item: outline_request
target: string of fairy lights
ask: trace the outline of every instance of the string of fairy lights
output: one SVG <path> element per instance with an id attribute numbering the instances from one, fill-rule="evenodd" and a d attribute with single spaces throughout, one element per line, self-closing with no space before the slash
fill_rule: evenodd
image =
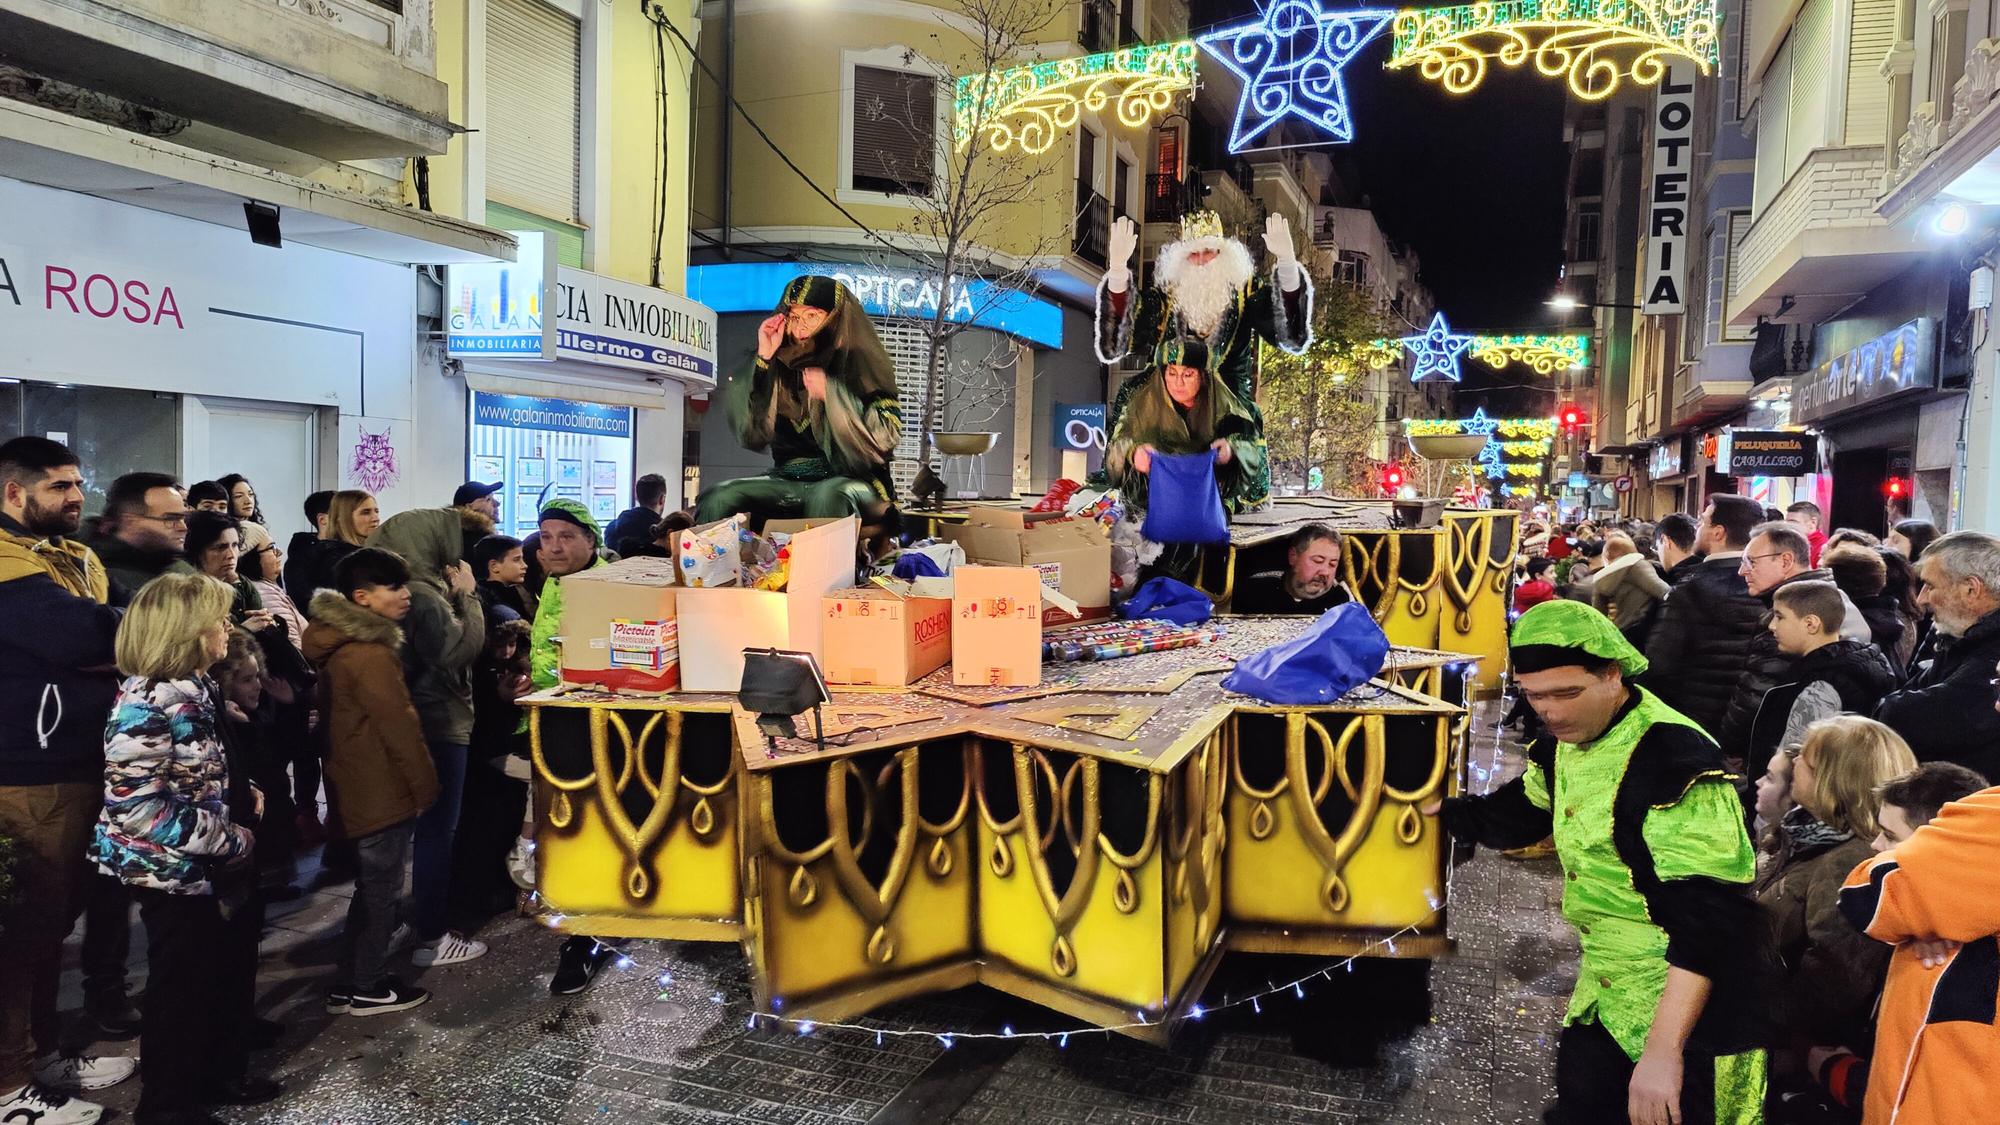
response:
<path id="1" fill-rule="evenodd" d="M 1392 933 L 1368 940 L 1361 949 L 1284 982 L 1267 982 L 1264 988 L 1241 994 L 1227 994 L 1216 1004 L 1193 1003 L 1184 1014 L 1149 1019 L 1143 1011 L 1135 1011 L 1132 1021 L 1054 1030 L 1020 1030 L 1007 1023 L 995 1031 L 890 1026 L 879 1023 L 814 1019 L 784 1015 L 782 998 L 772 998 L 773 1012 L 749 1011 L 743 1020 L 746 1031 L 787 1031 L 800 1036 L 841 1032 L 883 1047 L 890 1041 L 934 1041 L 947 1051 L 960 1042 L 999 1041 L 1034 1041 L 1065 1048 L 1074 1037 L 1105 1036 L 1200 1021 L 1219 1013 L 1249 1007 L 1256 1016 L 1263 1016 L 1267 1001 L 1304 1001 L 1309 984 L 1332 981 L 1336 973 L 1351 973 L 1356 963 L 1379 952 L 1395 958 L 1399 940 L 1423 936 L 1425 928 L 1447 910 L 1458 868 L 1447 859 L 1443 895 L 1427 893 L 1428 913 Z M 1504 713 L 1496 707 L 1488 736 L 1479 741 L 1494 748 L 1494 762 L 1483 767 L 1470 759 L 1472 743 L 1468 738 L 1467 771 L 1483 790 L 1496 774 Z M 594 953 L 611 952 L 614 968 L 631 972 L 639 962 L 623 948 L 592 939 Z M 673 984 L 672 968 L 664 966 L 655 977 L 662 990 Z M 552 929 L 560 927 L 567 915 L 551 912 L 541 920 Z M 1478 662 L 1447 666 L 1468 675 L 1478 668 Z M 725 996 L 718 991 L 710 996 L 718 1006 L 728 1004 Z M 543 903 L 538 892 L 530 892 L 530 903 Z M 669 1000 L 670 994 L 662 992 L 658 999 Z"/>

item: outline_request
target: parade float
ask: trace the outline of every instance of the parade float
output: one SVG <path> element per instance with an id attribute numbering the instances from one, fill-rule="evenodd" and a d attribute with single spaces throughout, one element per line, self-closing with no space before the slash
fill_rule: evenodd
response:
<path id="1" fill-rule="evenodd" d="M 1205 549 L 1204 582 L 1222 610 L 1239 571 L 1281 554 L 1292 529 L 1321 522 L 1342 530 L 1345 582 L 1394 643 L 1375 677 L 1327 703 L 1281 707 L 1222 688 L 1236 662 L 1300 635 L 1313 618 L 1219 616 L 1193 632 L 1107 620 L 1108 550 L 1071 556 L 1053 586 L 1046 566 L 964 566 L 953 590 L 854 582 L 852 519 L 797 530 L 786 590 L 685 587 L 672 567 L 640 559 L 565 579 L 564 685 L 526 698 L 536 793 L 538 904 L 554 928 L 589 935 L 740 943 L 750 964 L 757 1017 L 801 1027 L 853 1018 L 898 999 L 980 983 L 1109 1030 L 1159 1042 L 1192 1010 L 1218 960 L 1231 952 L 1432 957 L 1445 953 L 1450 843 L 1419 807 L 1463 786 L 1469 699 L 1503 674 L 1507 587 L 1517 533 L 1513 511 L 1445 510 L 1431 527 L 1402 527 L 1390 502 L 1288 501 L 1234 523 L 1230 542 Z M 764 674 L 773 661 L 807 667 L 804 696 L 789 705 Z M 1070 522 L 985 517 L 1029 542 Z M 983 519 L 970 509 L 940 514 L 942 524 Z"/>

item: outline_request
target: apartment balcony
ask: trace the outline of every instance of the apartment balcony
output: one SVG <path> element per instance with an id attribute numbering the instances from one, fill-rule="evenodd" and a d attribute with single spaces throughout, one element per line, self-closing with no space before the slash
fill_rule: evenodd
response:
<path id="1" fill-rule="evenodd" d="M 1252 164 L 1252 193 L 1267 211 L 1276 211 L 1289 217 L 1299 229 L 1306 229 L 1313 216 L 1314 202 L 1308 195 L 1290 164 L 1282 160 L 1271 160 Z"/>
<path id="2" fill-rule="evenodd" d="M 1672 429 L 1687 429 L 1703 425 L 1734 413 L 1744 405 L 1753 384 L 1748 368 L 1751 345 L 1747 343 L 1706 345 L 1695 363 L 1682 366 L 1674 377 L 1666 419 Z"/>
<path id="3" fill-rule="evenodd" d="M 1073 235 L 1072 248 L 1075 255 L 1101 270 L 1107 265 L 1108 237 L 1112 215 L 1109 201 L 1099 193 L 1093 192 L 1079 192 L 1079 212 Z"/>
<path id="4" fill-rule="evenodd" d="M 351 0 L 0 0 L 0 55 L 9 66 L 116 99 L 161 119 L 159 135 L 175 134 L 196 122 L 281 148 L 332 160 L 442 154 L 451 135 L 445 85 L 436 79 L 429 0 L 389 0 L 389 6 Z"/>
<path id="5" fill-rule="evenodd" d="M 1178 223 L 1185 214 L 1201 209 L 1202 204 L 1201 184 L 1168 175 L 1150 174 L 1145 177 L 1144 222 L 1149 223 Z"/>
<path id="6" fill-rule="evenodd" d="M 1876 211 L 1892 222 L 1898 222 L 1940 195 L 1976 205 L 2000 205 L 2000 41 L 1986 38 L 1970 49 L 1963 77 L 1957 82 L 1947 122 L 1939 123 L 1936 106 L 1927 102 L 1915 108 L 1885 180 Z"/>
<path id="7" fill-rule="evenodd" d="M 1248 176 L 1240 177 L 1235 170 L 1221 171 L 1205 171 L 1201 173 L 1206 209 L 1215 210 L 1227 220 L 1237 215 L 1262 215 L 1262 205 L 1252 197 L 1243 182 Z"/>
<path id="8" fill-rule="evenodd" d="M 1888 163 L 1882 146 L 1825 148 L 1812 152 L 1772 200 L 1758 211 L 1736 254 L 1726 304 L 1728 324 L 1738 328 L 1753 325 L 1759 316 L 1773 316 L 1785 297 L 1794 300 L 1786 319 L 1812 323 L 1828 318 L 1883 281 L 1916 262 L 1925 252 L 1912 231 L 1892 227 L 1876 212 L 1876 199 Z"/>

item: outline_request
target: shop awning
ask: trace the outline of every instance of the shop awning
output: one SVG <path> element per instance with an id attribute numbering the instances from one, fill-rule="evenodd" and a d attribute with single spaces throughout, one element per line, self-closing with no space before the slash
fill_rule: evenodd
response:
<path id="1" fill-rule="evenodd" d="M 657 409 L 670 406 L 666 386 L 636 381 L 628 384 L 577 377 L 543 377 L 542 365 L 522 365 L 520 373 L 495 371 L 492 366 L 472 367 L 473 361 L 466 361 L 463 376 L 470 390 L 496 394 L 518 395 L 595 403 L 602 405 Z"/>
<path id="2" fill-rule="evenodd" d="M 24 103 L 0 99 L 0 173 L 10 178 L 246 231 L 243 203 L 254 201 L 278 207 L 284 241 L 406 265 L 515 260 L 516 242 L 510 234 L 461 220 L 327 189 L 303 179 Z"/>

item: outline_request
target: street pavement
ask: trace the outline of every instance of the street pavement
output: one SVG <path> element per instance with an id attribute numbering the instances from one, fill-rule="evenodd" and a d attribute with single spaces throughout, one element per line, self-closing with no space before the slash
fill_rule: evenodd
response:
<path id="1" fill-rule="evenodd" d="M 1364 964 L 1313 987 L 1306 1002 L 1283 998 L 1228 1009 L 1182 1027 L 1169 1051 L 1108 1034 L 1074 1034 L 1065 1045 L 1043 1040 L 986 1041 L 886 1036 L 818 1028 L 809 1034 L 747 1027 L 749 990 L 744 961 L 735 947 L 634 941 L 585 995 L 560 999 L 546 991 L 561 937 L 526 918 L 499 919 L 480 932 L 492 952 L 468 965 L 404 974 L 434 991 L 433 1002 L 407 1013 L 366 1019 L 329 1016 L 320 1008 L 351 886 L 334 886 L 272 908 L 260 963 L 260 1011 L 289 1025 L 280 1044 L 255 1061 L 288 1088 L 278 1103 L 218 1115 L 261 1125 L 504 1125 L 565 1122 L 711 1123 L 734 1120 L 809 1125 L 839 1122 L 1071 1122 L 1118 1125 L 1206 1122 L 1386 1122 L 1447 1125 L 1536 1122 L 1552 1092 L 1555 1035 L 1576 970 L 1577 945 L 1557 914 L 1561 879 L 1552 859 L 1515 860 L 1483 852 L 1455 873 L 1449 922 L 1459 952 L 1431 968 L 1429 1021 L 1387 1033 L 1373 1059 L 1354 1023 L 1397 1004 L 1383 1002 L 1412 967 Z M 942 1032 L 1074 1028 L 1034 1007 L 976 988 L 887 1008 L 870 1020 L 884 1028 Z M 1204 999 L 1210 1005 L 1318 970 L 1322 962 L 1232 956 Z M 1482 706 L 1473 755 L 1475 789 L 1519 772 L 1518 747 L 1496 736 L 1497 709 Z M 65 1009 L 81 1006 L 75 936 L 66 949 Z M 137 1079 L 100 1095 L 127 1122 L 138 1093 Z M 134 926 L 133 988 L 144 987 L 144 931 Z"/>

